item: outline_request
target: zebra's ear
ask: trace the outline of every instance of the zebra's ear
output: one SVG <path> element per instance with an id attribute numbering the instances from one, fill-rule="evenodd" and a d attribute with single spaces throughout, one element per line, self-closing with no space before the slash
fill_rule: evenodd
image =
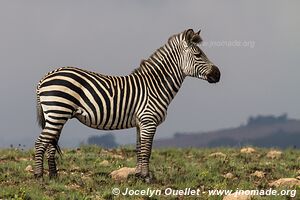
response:
<path id="1" fill-rule="evenodd" d="M 200 31 L 199 29 L 199 31 L 195 33 L 193 30 L 194 29 L 188 29 L 186 32 L 186 41 L 188 45 L 195 44 L 197 44 L 201 42 L 202 40 L 200 36 L 201 29 Z"/>
<path id="2" fill-rule="evenodd" d="M 189 44 L 191 42 L 192 38 L 193 37 L 195 33 L 194 33 L 193 29 L 188 29 L 185 34 L 186 42 Z"/>

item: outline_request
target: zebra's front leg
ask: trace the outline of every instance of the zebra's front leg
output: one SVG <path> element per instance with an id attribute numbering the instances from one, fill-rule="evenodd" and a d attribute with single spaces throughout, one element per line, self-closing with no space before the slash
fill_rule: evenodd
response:
<path id="1" fill-rule="evenodd" d="M 140 150 L 139 154 L 140 160 L 140 177 L 142 178 L 148 183 L 150 182 L 152 177 L 150 177 L 149 168 L 149 162 L 151 154 L 153 138 L 156 130 L 156 126 L 154 125 L 149 125 L 149 124 L 145 127 L 141 128 L 140 135 Z"/>
<path id="2" fill-rule="evenodd" d="M 136 165 L 135 174 L 138 178 L 139 177 L 141 176 L 141 172 L 142 160 L 140 154 L 141 139 L 140 134 L 140 128 L 138 127 L 137 126 L 136 142 L 136 151 L 137 161 Z"/>

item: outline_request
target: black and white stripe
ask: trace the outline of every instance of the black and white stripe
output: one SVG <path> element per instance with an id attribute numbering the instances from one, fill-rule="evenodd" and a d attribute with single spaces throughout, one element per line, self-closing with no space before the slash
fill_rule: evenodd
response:
<path id="1" fill-rule="evenodd" d="M 166 117 L 168 106 L 180 88 L 186 76 L 191 76 L 206 80 L 211 83 L 219 82 L 220 76 L 220 72 L 217 67 L 212 64 L 197 45 L 201 42 L 200 31 L 196 33 L 191 29 L 170 37 L 167 43 L 152 54 L 148 59 L 141 62 L 140 67 L 136 69 L 130 74 L 126 76 L 108 76 L 73 67 L 66 67 L 60 68 L 48 73 L 39 83 L 37 89 L 37 103 L 38 119 L 43 130 L 36 141 L 35 170 L 36 177 L 43 176 L 43 156 L 46 151 L 49 167 L 50 177 L 56 176 L 57 172 L 55 160 L 55 152 L 60 150 L 57 144 L 62 129 L 67 120 L 72 118 L 76 118 L 84 124 L 95 129 L 108 130 L 124 129 L 128 128 L 137 127 L 137 162 L 136 173 L 144 178 L 149 177 L 149 162 L 153 137 L 156 131 L 156 127 L 163 122 Z"/>

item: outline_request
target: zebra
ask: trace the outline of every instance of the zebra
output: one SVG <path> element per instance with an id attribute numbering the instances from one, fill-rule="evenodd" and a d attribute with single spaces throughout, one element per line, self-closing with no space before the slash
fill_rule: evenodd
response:
<path id="1" fill-rule="evenodd" d="M 135 171 L 136 176 L 146 181 L 150 181 L 149 163 L 152 147 L 153 138 L 157 128 L 166 118 L 168 106 L 179 90 L 184 80 L 187 76 L 196 77 L 207 81 L 210 83 L 215 83 L 219 82 L 221 74 L 218 68 L 212 63 L 198 46 L 202 41 L 199 31 L 195 33 L 193 29 L 189 29 L 174 35 L 168 39 L 167 43 L 158 49 L 147 59 L 142 61 L 139 68 L 135 69 L 131 74 L 124 76 L 110 76 L 97 73 L 74 67 L 62 67 L 54 70 L 45 75 L 39 82 L 37 88 L 37 114 L 38 122 L 42 129 L 42 131 L 35 142 L 35 164 L 34 175 L 38 178 L 43 177 L 43 160 L 45 152 L 48 161 L 49 173 L 49 177 L 53 178 L 57 177 L 57 171 L 55 159 L 56 150 L 60 155 L 61 153 L 58 142 L 64 124 L 71 118 L 76 118 L 82 123 L 91 128 L 103 130 L 111 130 L 124 129 L 136 127 L 136 155 L 137 159 Z"/>

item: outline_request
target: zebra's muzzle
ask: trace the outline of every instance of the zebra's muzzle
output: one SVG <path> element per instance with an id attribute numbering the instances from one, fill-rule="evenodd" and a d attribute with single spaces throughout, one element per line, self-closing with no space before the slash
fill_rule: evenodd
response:
<path id="1" fill-rule="evenodd" d="M 219 67 L 217 67 L 213 65 L 210 72 L 206 75 L 207 79 L 208 82 L 211 83 L 215 83 L 219 82 L 221 74 L 218 68 Z"/>

